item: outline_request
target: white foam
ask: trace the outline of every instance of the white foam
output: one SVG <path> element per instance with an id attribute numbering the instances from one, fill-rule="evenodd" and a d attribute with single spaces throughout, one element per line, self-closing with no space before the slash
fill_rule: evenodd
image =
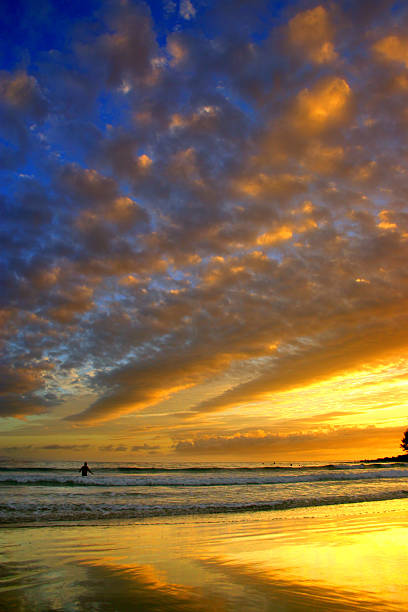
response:
<path id="1" fill-rule="evenodd" d="M 385 479 L 401 479 L 408 478 L 408 468 L 368 469 L 362 470 L 325 470 L 292 474 L 258 473 L 253 475 L 248 473 L 232 474 L 222 472 L 206 473 L 178 473 L 174 474 L 164 473 L 149 475 L 97 475 L 85 477 L 62 474 L 21 473 L 0 473 L 0 484 L 17 485 L 41 485 L 45 487 L 60 486 L 93 486 L 116 487 L 182 486 L 209 486 L 274 484 L 362 480 Z"/>
<path id="2" fill-rule="evenodd" d="M 265 500 L 254 502 L 214 502 L 202 503 L 141 505 L 137 504 L 111 504 L 101 503 L 97 504 L 87 503 L 76 504 L 68 502 L 64 504 L 50 503 L 40 506 L 35 503 L 0 503 L 0 523 L 18 523 L 71 520 L 77 520 L 125 518 L 136 518 L 169 515 L 186 515 L 268 510 L 279 510 L 292 508 L 324 506 L 329 505 L 398 499 L 408 497 L 408 488 L 403 490 L 385 491 L 370 494 L 348 495 L 331 495 L 320 497 L 311 497 L 296 499 L 277 499 L 269 501 Z"/>

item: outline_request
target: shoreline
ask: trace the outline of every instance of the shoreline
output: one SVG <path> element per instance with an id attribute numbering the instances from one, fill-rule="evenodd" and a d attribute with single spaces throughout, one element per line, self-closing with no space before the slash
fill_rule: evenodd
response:
<path id="1" fill-rule="evenodd" d="M 35 529 L 44 528 L 97 527 L 138 526 L 162 524 L 186 524 L 217 523 L 226 521 L 230 523 L 238 522 L 250 518 L 254 521 L 258 520 L 261 522 L 267 519 L 271 521 L 277 520 L 297 518 L 301 515 L 306 518 L 308 514 L 319 517 L 331 514 L 337 515 L 340 508 L 343 514 L 350 515 L 359 514 L 359 509 L 364 508 L 364 516 L 370 514 L 370 509 L 375 510 L 375 505 L 388 504 L 398 506 L 406 501 L 408 506 L 408 492 L 407 496 L 388 499 L 380 499 L 348 502 L 340 501 L 338 503 L 302 506 L 295 506 L 286 508 L 268 509 L 263 508 L 222 512 L 207 512 L 191 514 L 173 514 L 132 517 L 119 517 L 92 519 L 92 523 L 87 519 L 78 519 L 55 521 L 37 521 L 17 523 L 16 522 L 0 523 L 0 531 L 4 529 Z M 389 511 L 398 512 L 399 508 Z M 353 507 L 357 507 L 354 513 Z"/>
<path id="2" fill-rule="evenodd" d="M 263 508 L 222 512 L 207 512 L 191 514 L 175 514 L 129 517 L 118 517 L 94 519 L 90 522 L 86 519 L 77 519 L 58 521 L 36 521 L 21 523 L 0 523 L 0 530 L 26 528 L 34 529 L 59 527 L 63 528 L 78 527 L 102 527 L 139 526 L 162 524 L 192 524 L 228 522 L 233 523 L 247 520 L 249 516 L 252 521 L 262 522 L 266 520 L 274 521 L 276 520 L 306 518 L 337 516 L 340 510 L 342 516 L 367 516 L 378 511 L 377 507 L 384 511 L 383 505 L 387 504 L 387 512 L 399 512 L 401 505 L 408 507 L 408 492 L 406 497 L 357 501 L 339 501 L 338 503 L 287 507 L 288 508 L 267 509 Z"/>
<path id="3" fill-rule="evenodd" d="M 211 517 L 215 520 L 231 520 L 231 517 L 244 516 L 250 517 L 263 514 L 280 516 L 281 512 L 288 516 L 290 512 L 295 511 L 306 513 L 313 510 L 318 511 L 322 509 L 326 511 L 331 508 L 336 508 L 340 506 L 346 509 L 350 507 L 365 504 L 369 504 L 404 501 L 408 498 L 408 491 L 404 490 L 396 495 L 394 491 L 390 492 L 369 494 L 365 493 L 356 498 L 336 497 L 317 500 L 313 503 L 303 504 L 302 501 L 266 504 L 262 503 L 258 505 L 254 504 L 246 507 L 240 506 L 210 510 L 206 508 L 201 511 L 197 509 L 193 512 L 183 510 L 149 514 L 113 516 L 108 517 L 80 515 L 72 519 L 48 520 L 42 517 L 34 521 L 0 521 L 0 528 L 16 528 L 23 527 L 27 528 L 54 527 L 76 525 L 96 526 L 105 525 L 113 525 L 118 522 L 127 523 L 137 523 L 144 524 L 148 521 L 170 521 L 178 519 L 182 522 L 196 519 L 198 521 Z"/>

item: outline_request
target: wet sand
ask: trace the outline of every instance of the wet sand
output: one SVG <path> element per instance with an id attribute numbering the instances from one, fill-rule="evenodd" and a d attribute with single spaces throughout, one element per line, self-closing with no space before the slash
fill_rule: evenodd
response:
<path id="1" fill-rule="evenodd" d="M 119 522 L 109 524 L 9 527 L 0 530 L 0 611 L 121 611 L 142 610 L 151 612 L 184 611 L 352 611 L 400 611 L 406 609 L 407 576 L 406 567 L 408 532 L 408 499 L 281 511 Z"/>

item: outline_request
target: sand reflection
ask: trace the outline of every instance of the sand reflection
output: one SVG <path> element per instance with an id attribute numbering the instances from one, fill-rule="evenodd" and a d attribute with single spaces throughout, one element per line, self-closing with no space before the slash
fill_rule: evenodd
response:
<path id="1" fill-rule="evenodd" d="M 84 611 L 92 610 L 96 602 L 103 602 L 103 610 L 139 610 L 171 612 L 184 611 L 204 612 L 208 610 L 226 610 L 226 602 L 219 598 L 208 597 L 200 587 L 193 587 L 169 582 L 158 576 L 155 568 L 151 566 L 119 565 L 94 562 L 82 566 L 86 571 L 86 584 L 76 599 L 76 605 L 79 610 Z"/>
<path id="2" fill-rule="evenodd" d="M 247 566 L 233 563 L 229 560 L 221 559 L 207 559 L 202 561 L 207 567 L 211 567 L 217 572 L 222 572 L 226 584 L 239 585 L 241 590 L 246 592 L 246 597 L 240 597 L 238 604 L 245 604 L 246 607 L 241 609 L 258 610 L 322 611 L 333 612 L 346 611 L 363 612 L 402 610 L 397 603 L 388 602 L 374 593 L 370 593 L 366 591 L 336 588 L 317 579 L 314 582 L 300 579 L 296 580 L 284 579 L 284 572 L 274 572 L 259 568 L 256 564 Z M 237 604 L 236 610 L 240 609 Z"/>
<path id="3" fill-rule="evenodd" d="M 153 523 L 143 523 L 25 529 L 3 529 L 0 563 L 0 610 L 30 612 L 59 610 L 83 612 L 93 610 L 124 612 L 139 610 L 152 612 L 183 611 L 199 612 L 284 611 L 400 611 L 406 608 L 405 595 L 408 584 L 404 571 L 407 548 L 408 524 L 404 501 L 357 505 L 345 515 L 341 507 L 323 510 L 202 517 L 198 519 L 157 520 Z"/>

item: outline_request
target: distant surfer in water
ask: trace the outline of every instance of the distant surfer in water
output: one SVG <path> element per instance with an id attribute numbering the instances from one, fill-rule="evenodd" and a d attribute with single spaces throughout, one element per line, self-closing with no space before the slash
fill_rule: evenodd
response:
<path id="1" fill-rule="evenodd" d="M 77 471 L 81 472 L 83 477 L 87 475 L 89 471 L 92 475 L 93 474 L 92 470 L 88 467 L 87 462 L 84 462 L 84 465 Z"/>

